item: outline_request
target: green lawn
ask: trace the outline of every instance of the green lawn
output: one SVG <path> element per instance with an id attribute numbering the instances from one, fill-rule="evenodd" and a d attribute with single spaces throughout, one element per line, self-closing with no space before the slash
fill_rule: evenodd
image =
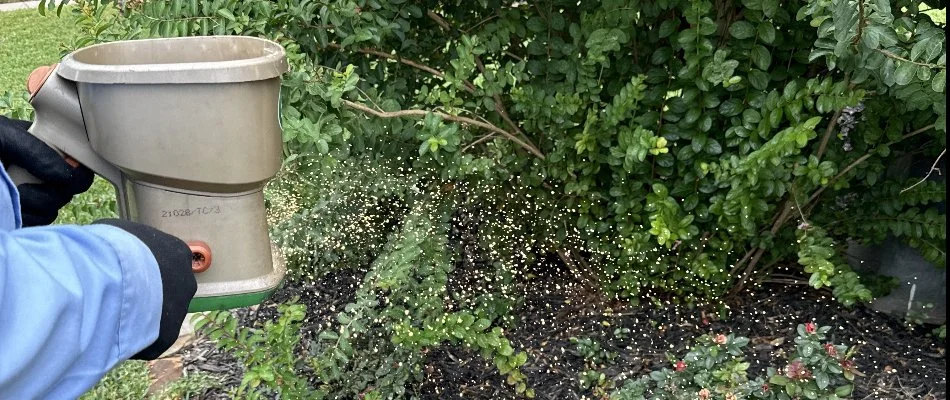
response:
<path id="1" fill-rule="evenodd" d="M 61 57 L 63 43 L 71 42 L 77 31 L 74 23 L 66 16 L 61 18 L 54 15 L 41 16 L 34 8 L 0 13 L 0 93 L 7 91 L 19 91 L 24 89 L 26 79 L 31 71 L 38 66 L 57 62 Z"/>
<path id="2" fill-rule="evenodd" d="M 64 12 L 62 17 L 57 17 L 54 12 L 42 17 L 34 8 L 0 13 L 0 95 L 7 92 L 17 95 L 25 92 L 25 82 L 30 72 L 38 66 L 56 63 L 61 59 L 64 43 L 71 43 L 79 32 L 69 14 Z M 70 223 L 85 224 L 97 219 L 115 216 L 114 191 L 110 184 L 98 178 L 91 190 L 75 198 L 68 206 L 61 210 L 57 223 Z M 0 113 L 4 106 L 0 103 Z"/>

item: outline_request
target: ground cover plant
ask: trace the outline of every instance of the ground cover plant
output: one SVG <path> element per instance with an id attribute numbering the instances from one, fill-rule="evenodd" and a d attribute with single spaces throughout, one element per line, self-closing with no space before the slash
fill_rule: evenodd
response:
<path id="1" fill-rule="evenodd" d="M 298 284 L 351 274 L 352 293 L 324 324 L 289 335 L 313 313 L 288 306 L 272 324 L 242 329 L 236 315 L 216 314 L 204 323 L 221 346 L 234 351 L 246 371 L 235 393 L 333 398 L 424 397 L 432 353 L 463 347 L 469 359 L 488 363 L 512 395 L 538 395 L 527 368 L 535 361 L 512 341 L 528 297 L 523 293 L 551 268 L 564 268 L 572 280 L 569 302 L 603 305 L 605 301 L 693 306 L 728 315 L 727 302 L 763 282 L 778 279 L 829 291 L 843 305 L 871 300 L 871 291 L 843 258 L 847 242 L 876 243 L 890 236 L 905 241 L 941 269 L 945 264 L 945 185 L 940 174 L 918 183 L 945 150 L 945 33 L 926 8 L 944 9 L 944 3 L 833 0 L 712 2 L 706 1 L 505 2 L 297 1 L 174 0 L 130 3 L 119 13 L 110 2 L 80 1 L 74 9 L 83 33 L 73 46 L 128 38 L 242 34 L 271 38 L 285 46 L 292 69 L 284 78 L 281 102 L 285 149 L 285 168 L 267 192 L 274 238 L 286 253 Z M 771 382 L 792 397 L 844 386 L 809 374 L 807 385 Z M 612 390 L 591 362 L 585 390 L 609 396 Z M 629 391 L 648 390 L 675 380 L 656 376 Z M 723 397 L 730 394 L 694 381 L 696 390 Z M 772 366 L 786 368 L 796 360 L 793 356 Z M 727 360 L 738 376 L 743 361 Z M 557 281 L 545 290 L 569 290 Z M 728 374 L 714 379 L 741 384 Z M 43 2 L 53 10 L 62 2 Z"/>

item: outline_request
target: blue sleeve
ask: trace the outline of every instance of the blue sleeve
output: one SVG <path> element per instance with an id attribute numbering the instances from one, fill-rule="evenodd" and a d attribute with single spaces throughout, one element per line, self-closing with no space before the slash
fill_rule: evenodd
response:
<path id="1" fill-rule="evenodd" d="M 155 341 L 158 335 L 162 303 L 162 283 L 157 263 L 148 248 L 134 236 L 118 228 L 106 225 L 74 226 L 67 225 L 17 229 L 8 225 L 12 221 L 19 221 L 16 201 L 11 205 L 9 198 L 18 196 L 4 173 L 0 174 L 0 211 L 0 399 L 75 399 L 96 384 L 107 371 Z"/>

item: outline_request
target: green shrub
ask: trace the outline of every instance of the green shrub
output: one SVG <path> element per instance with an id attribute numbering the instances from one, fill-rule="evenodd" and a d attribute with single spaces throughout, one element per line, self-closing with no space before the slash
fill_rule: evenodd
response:
<path id="1" fill-rule="evenodd" d="M 939 266 L 945 264 L 945 217 L 932 206 L 945 199 L 944 183 L 930 183 L 900 193 L 914 181 L 887 173 L 887 166 L 902 157 L 934 158 L 945 145 L 945 34 L 916 2 L 869 3 L 840 0 L 780 2 L 760 0 L 717 6 L 708 1 L 676 1 L 575 3 L 558 1 L 513 5 L 491 1 L 447 3 L 193 0 L 189 1 L 151 1 L 124 13 L 104 12 L 98 2 L 80 2 L 85 35 L 76 45 L 133 37 L 232 34 L 271 37 L 287 48 L 293 70 L 285 76 L 282 106 L 288 169 L 303 175 L 356 158 L 370 167 L 390 165 L 423 183 L 419 190 L 431 192 L 437 179 L 488 189 L 499 199 L 511 194 L 532 209 L 531 215 L 512 216 L 525 243 L 590 265 L 588 274 L 599 286 L 626 297 L 665 291 L 686 302 L 729 294 L 802 250 L 811 254 L 811 284 L 840 286 L 836 296 L 849 303 L 870 296 L 839 256 L 845 239 L 874 243 L 889 234 L 903 239 Z M 800 223 L 822 230 L 828 241 L 805 246 L 833 246 L 833 252 L 788 247 Z M 296 228 L 324 230 L 334 219 L 310 215 L 293 219 Z M 301 194 L 304 203 L 316 204 L 318 190 Z M 357 201 L 354 212 L 366 213 L 367 200 Z M 346 260 L 358 265 L 372 252 Z M 385 230 L 360 239 L 385 237 Z"/>

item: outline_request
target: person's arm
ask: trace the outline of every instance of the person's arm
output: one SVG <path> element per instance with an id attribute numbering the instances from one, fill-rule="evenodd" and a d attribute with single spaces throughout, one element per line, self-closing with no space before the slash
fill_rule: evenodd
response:
<path id="1" fill-rule="evenodd" d="M 106 225 L 39 227 L 0 232 L 0 398 L 32 399 L 37 398 L 76 398 L 89 389 L 119 362 L 131 357 L 157 340 L 163 307 L 162 280 L 158 265 L 149 248 L 135 236 L 117 227 Z"/>
<path id="2" fill-rule="evenodd" d="M 123 220 L 100 220 L 89 226 L 21 227 L 45 225 L 53 221 L 61 207 L 92 184 L 93 177 L 86 167 L 69 165 L 63 157 L 27 132 L 29 122 L 10 120 L 0 116 L 0 156 L 4 169 L 0 169 L 0 399 L 47 399 L 76 398 L 91 387 L 118 362 L 129 358 L 156 359 L 175 342 L 197 286 L 191 267 L 193 256 L 188 246 L 180 239 L 149 226 Z M 8 165 L 20 166 L 41 182 L 15 185 L 4 170 Z"/>

